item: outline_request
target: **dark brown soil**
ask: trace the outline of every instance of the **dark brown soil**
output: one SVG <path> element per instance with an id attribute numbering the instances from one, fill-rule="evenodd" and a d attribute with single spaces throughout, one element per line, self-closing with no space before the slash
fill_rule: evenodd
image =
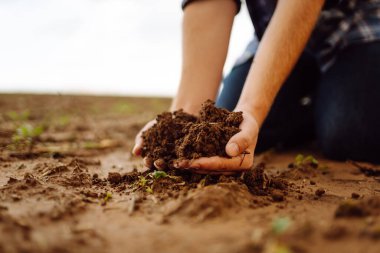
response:
<path id="1" fill-rule="evenodd" d="M 366 199 L 358 201 L 350 200 L 345 201 L 340 204 L 337 209 L 335 213 L 336 218 L 337 217 L 363 217 L 372 215 L 376 215 L 375 216 L 380 214 L 380 197 L 371 197 Z"/>
<path id="2" fill-rule="evenodd" d="M 158 171 L 145 169 L 141 159 L 130 155 L 136 134 L 146 122 L 168 108 L 170 101 L 166 99 L 145 98 L 12 95 L 7 94 L 0 97 L 0 253 L 30 252 L 55 253 L 146 252 L 165 253 L 188 252 L 248 253 L 289 252 L 296 253 L 343 252 L 354 253 L 359 252 L 378 253 L 380 246 L 380 186 L 377 172 L 380 166 L 371 164 L 338 162 L 325 159 L 315 150 L 309 147 L 286 151 L 276 150 L 255 156 L 253 169 L 245 173 L 232 176 L 200 175 L 176 170 Z M 15 145 L 14 137 L 20 126 L 44 126 L 44 130 L 34 141 L 32 148 L 26 143 Z M 302 162 L 296 159 L 300 153 L 307 157 L 310 153 L 319 161 L 317 165 L 312 159 Z M 314 195 L 319 188 L 326 191 L 321 197 Z"/>
<path id="3" fill-rule="evenodd" d="M 172 113 L 168 112 L 163 113 L 157 116 L 156 120 L 157 122 L 154 126 L 143 133 L 144 145 L 142 155 L 152 161 L 161 160 L 171 169 L 174 163 L 178 159 L 193 159 L 201 157 L 206 157 L 217 156 L 228 157 L 225 151 L 225 147 L 228 141 L 232 136 L 240 131 L 239 126 L 243 119 L 242 112 L 230 112 L 224 109 L 216 108 L 213 101 L 209 100 L 203 104 L 198 117 L 186 113 L 181 110 Z"/>

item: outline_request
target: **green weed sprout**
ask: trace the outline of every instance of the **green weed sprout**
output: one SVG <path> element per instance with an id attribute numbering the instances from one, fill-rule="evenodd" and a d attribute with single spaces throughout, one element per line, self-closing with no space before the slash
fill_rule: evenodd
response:
<path id="1" fill-rule="evenodd" d="M 109 200 L 112 199 L 112 193 L 111 192 L 107 192 L 105 197 L 104 197 L 102 202 L 101 205 L 106 205 Z"/>
<path id="2" fill-rule="evenodd" d="M 286 217 L 281 217 L 279 218 L 275 218 L 277 219 L 273 220 L 271 229 L 272 233 L 276 235 L 280 235 L 284 233 L 290 226 L 292 222 L 291 222 L 290 218 Z"/>
<path id="3" fill-rule="evenodd" d="M 306 164 L 310 164 L 316 166 L 320 165 L 319 164 L 318 160 L 313 157 L 314 156 L 309 155 L 305 157 L 304 155 L 300 154 L 298 154 L 295 158 L 294 164 L 297 166 L 305 165 Z"/>
<path id="4" fill-rule="evenodd" d="M 158 179 L 167 177 L 168 176 L 166 172 L 162 171 L 155 171 L 151 174 L 154 179 Z"/>
<path id="5" fill-rule="evenodd" d="M 139 179 L 138 185 L 142 187 L 146 186 L 147 182 L 147 180 L 144 176 L 140 176 L 138 177 Z"/>
<path id="6" fill-rule="evenodd" d="M 268 252 L 279 253 L 291 253 L 293 252 L 288 246 L 280 244 L 275 244 L 277 245 L 274 245 L 273 249 L 270 251 Z"/>
<path id="7" fill-rule="evenodd" d="M 44 130 L 43 126 L 39 126 L 35 127 L 29 124 L 24 124 L 17 128 L 14 135 L 12 136 L 12 140 L 13 144 L 17 147 L 24 145 L 28 147 L 29 154 L 31 152 L 33 148 L 38 137 L 42 134 Z"/>
<path id="8" fill-rule="evenodd" d="M 30 115 L 29 111 L 27 110 L 20 112 L 19 113 L 14 111 L 7 112 L 6 115 L 7 117 L 13 121 L 24 121 L 29 119 Z"/>
<path id="9" fill-rule="evenodd" d="M 153 194 L 153 189 L 149 186 L 146 187 L 146 192 L 150 194 Z"/>

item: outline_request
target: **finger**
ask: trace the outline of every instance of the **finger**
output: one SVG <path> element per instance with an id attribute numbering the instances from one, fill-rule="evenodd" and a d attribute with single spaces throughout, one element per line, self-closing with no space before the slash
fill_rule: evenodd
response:
<path id="1" fill-rule="evenodd" d="M 231 138 L 227 144 L 225 150 L 228 155 L 232 157 L 238 156 L 240 154 L 251 146 L 255 146 L 257 140 L 257 136 L 258 128 L 257 123 L 253 120 L 249 118 L 247 118 L 241 123 L 240 128 L 242 130 L 233 136 Z"/>
<path id="2" fill-rule="evenodd" d="M 135 140 L 135 144 L 133 148 L 132 153 L 136 156 L 142 155 L 141 154 L 141 153 L 143 145 L 143 140 L 142 136 L 143 132 L 150 128 L 151 127 L 156 123 L 156 120 L 151 120 L 153 121 L 148 122 L 139 132 L 136 136 Z"/>
<path id="3" fill-rule="evenodd" d="M 144 166 L 148 168 L 152 168 L 153 164 L 153 160 L 151 158 L 147 157 L 146 156 L 143 160 L 143 162 Z"/>
<path id="4" fill-rule="evenodd" d="M 253 155 L 251 154 L 247 155 L 243 154 L 238 156 L 230 158 L 224 158 L 216 156 L 207 158 L 203 157 L 195 160 L 191 162 L 189 166 L 191 170 L 214 171 L 243 171 L 248 170 L 252 167 L 253 161 Z"/>
<path id="5" fill-rule="evenodd" d="M 190 170 L 195 173 L 199 174 L 216 175 L 224 175 L 228 176 L 229 175 L 233 175 L 240 172 L 241 171 L 214 171 L 206 170 L 194 169 L 190 168 L 187 170 Z"/>
<path id="6" fill-rule="evenodd" d="M 166 168 L 166 164 L 164 160 L 162 159 L 157 159 L 157 160 L 153 162 L 155 163 L 153 163 L 156 168 L 156 169 L 160 170 L 164 170 Z"/>
<path id="7" fill-rule="evenodd" d="M 190 167 L 191 161 L 189 160 L 183 159 L 179 159 L 181 160 L 176 160 L 173 165 L 175 168 L 180 169 L 188 169 Z"/>
<path id="8" fill-rule="evenodd" d="M 143 141 L 141 137 L 141 133 L 138 138 L 136 138 L 134 147 L 133 148 L 132 153 L 136 156 L 142 155 L 141 154 L 143 143 Z"/>

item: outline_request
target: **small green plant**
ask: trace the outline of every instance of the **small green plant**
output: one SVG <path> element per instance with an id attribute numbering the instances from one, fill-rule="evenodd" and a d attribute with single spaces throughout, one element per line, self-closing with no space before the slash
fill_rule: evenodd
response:
<path id="1" fill-rule="evenodd" d="M 151 173 L 151 174 L 154 179 L 158 179 L 168 177 L 167 173 L 163 171 L 155 171 Z"/>
<path id="2" fill-rule="evenodd" d="M 29 124 L 23 124 L 16 129 L 15 133 L 12 137 L 12 143 L 15 148 L 18 148 L 27 147 L 28 151 L 31 152 L 39 136 L 43 133 L 45 127 L 41 126 L 37 126 L 35 127 Z"/>
<path id="3" fill-rule="evenodd" d="M 150 194 L 153 194 L 153 190 L 150 186 L 146 186 L 146 192 Z"/>
<path id="4" fill-rule="evenodd" d="M 279 253 L 292 253 L 293 251 L 287 246 L 282 244 L 276 243 L 276 244 L 272 246 L 271 250 L 268 250 L 268 252 Z"/>
<path id="5" fill-rule="evenodd" d="M 29 111 L 27 110 L 25 110 L 21 112 L 11 111 L 6 113 L 6 115 L 10 120 L 15 121 L 24 121 L 29 119 L 30 115 Z"/>
<path id="6" fill-rule="evenodd" d="M 147 179 L 143 176 L 139 176 L 138 179 L 139 177 L 138 185 L 142 187 L 146 186 L 147 182 Z"/>
<path id="7" fill-rule="evenodd" d="M 314 156 L 309 155 L 305 157 L 304 155 L 300 154 L 298 154 L 295 158 L 294 164 L 295 166 L 299 166 L 309 164 L 316 166 L 320 165 L 319 164 L 318 160 L 313 157 Z"/>
<path id="8" fill-rule="evenodd" d="M 56 120 L 56 126 L 61 127 L 66 127 L 70 122 L 70 116 L 66 115 L 61 115 L 63 116 L 59 116 Z"/>
<path id="9" fill-rule="evenodd" d="M 105 196 L 102 201 L 101 205 L 105 205 L 110 201 L 108 200 L 112 199 L 112 193 L 111 192 L 107 192 Z"/>
<path id="10" fill-rule="evenodd" d="M 92 141 L 87 141 L 83 143 L 83 148 L 86 149 L 98 149 L 100 145 L 99 144 L 99 143 Z"/>
<path id="11" fill-rule="evenodd" d="M 133 104 L 126 102 L 119 102 L 112 107 L 113 111 L 117 112 L 118 113 L 123 113 L 129 114 L 127 113 L 132 113 L 136 110 L 136 106 Z"/>
<path id="12" fill-rule="evenodd" d="M 147 185 L 152 183 L 152 180 L 147 180 L 147 178 L 143 176 L 139 176 L 138 178 L 139 178 L 138 184 L 138 188 L 145 188 L 145 191 L 150 194 L 153 194 L 153 188 L 149 185 Z"/>
<path id="13" fill-rule="evenodd" d="M 292 222 L 291 222 L 290 218 L 286 217 L 280 217 L 273 220 L 271 228 L 272 233 L 275 235 L 280 235 L 284 233 L 290 227 Z"/>

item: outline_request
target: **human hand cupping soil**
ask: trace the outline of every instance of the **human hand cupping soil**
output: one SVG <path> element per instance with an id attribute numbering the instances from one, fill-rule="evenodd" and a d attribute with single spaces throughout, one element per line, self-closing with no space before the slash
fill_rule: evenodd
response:
<path id="1" fill-rule="evenodd" d="M 233 172 L 238 172 L 248 170 L 252 167 L 253 163 L 255 146 L 256 146 L 259 129 L 258 123 L 252 115 L 247 112 L 243 112 L 243 120 L 239 127 L 241 131 L 232 136 L 225 147 L 225 152 L 230 158 L 218 156 L 206 157 L 201 157 L 197 159 L 189 160 L 180 160 L 174 163 L 174 167 L 180 169 L 190 169 L 195 172 L 203 174 L 221 174 Z"/>
<path id="2" fill-rule="evenodd" d="M 138 133 L 135 138 L 135 144 L 133 148 L 132 153 L 136 156 L 140 156 L 142 151 L 143 145 L 143 140 L 142 136 L 143 132 L 144 132 L 153 126 L 157 121 L 154 119 L 145 124 L 145 125 Z M 144 164 L 146 167 L 150 167 L 152 165 L 150 165 L 147 157 L 145 157 L 144 160 Z"/>
<path id="3" fill-rule="evenodd" d="M 151 121 L 146 124 L 136 137 L 136 143 L 132 153 L 144 156 L 144 163 L 147 168 L 163 170 L 170 169 L 188 169 L 198 173 L 217 174 L 228 174 L 242 171 L 250 169 L 253 163 L 253 156 L 259 128 L 256 120 L 249 112 L 230 112 L 224 109 L 215 107 L 214 103 L 210 100 L 203 103 L 198 117 L 179 110 L 171 113 L 167 112 L 158 115 L 156 119 Z"/>

